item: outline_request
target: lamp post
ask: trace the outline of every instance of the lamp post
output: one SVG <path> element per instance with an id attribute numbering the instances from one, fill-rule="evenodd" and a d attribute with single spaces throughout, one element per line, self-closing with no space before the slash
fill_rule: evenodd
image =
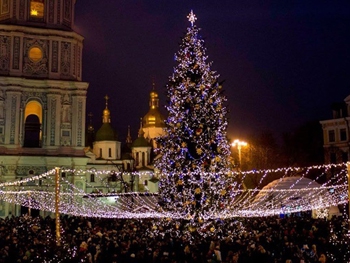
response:
<path id="1" fill-rule="evenodd" d="M 241 141 L 237 139 L 233 141 L 231 145 L 233 147 L 237 147 L 238 151 L 239 163 L 239 169 L 241 166 L 242 161 L 241 158 L 241 150 L 242 146 L 247 146 L 247 143 L 243 141 Z"/>
<path id="2" fill-rule="evenodd" d="M 57 166 L 55 169 L 55 219 L 56 237 L 56 245 L 59 246 L 61 245 L 60 223 L 60 213 L 59 209 L 60 201 L 60 170 Z"/>

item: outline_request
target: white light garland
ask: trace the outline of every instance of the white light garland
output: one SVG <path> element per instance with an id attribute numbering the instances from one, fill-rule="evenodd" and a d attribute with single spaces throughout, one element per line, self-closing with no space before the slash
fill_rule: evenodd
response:
<path id="1" fill-rule="evenodd" d="M 285 168 L 270 170 L 241 172 L 247 174 L 251 173 L 267 175 L 271 173 L 294 170 L 305 171 L 298 180 L 287 189 L 278 189 L 274 187 L 267 189 L 256 189 L 243 190 L 239 185 L 234 185 L 230 194 L 232 201 L 229 207 L 225 207 L 221 210 L 215 209 L 203 212 L 202 216 L 203 220 L 232 218 L 237 217 L 257 217 L 277 215 L 283 213 L 292 213 L 313 210 L 322 210 L 331 206 L 348 203 L 347 168 L 345 163 L 338 165 L 325 165 L 302 168 Z M 78 188 L 65 178 L 61 178 L 60 205 L 60 213 L 77 216 L 109 218 L 154 218 L 191 219 L 190 215 L 184 213 L 164 211 L 157 205 L 158 199 L 158 193 L 153 194 L 140 192 L 120 193 L 88 193 Z M 0 184 L 0 200 L 36 209 L 55 212 L 55 194 L 53 190 L 55 171 L 51 170 L 41 175 L 35 176 L 18 181 L 8 182 Z M 319 171 L 320 176 L 331 167 L 339 168 L 339 172 L 333 175 L 332 179 L 317 187 L 306 187 L 298 189 L 298 184 L 311 169 Z M 61 171 L 82 175 L 92 173 L 103 175 L 110 174 L 110 171 L 80 170 L 62 168 Z M 33 181 L 42 180 L 42 184 L 33 186 Z M 136 171 L 133 175 L 140 176 Z M 287 177 L 286 173 L 280 180 Z"/>

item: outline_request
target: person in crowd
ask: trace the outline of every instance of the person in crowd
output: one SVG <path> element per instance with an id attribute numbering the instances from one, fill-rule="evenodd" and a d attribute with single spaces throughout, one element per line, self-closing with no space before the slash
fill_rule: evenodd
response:
<path id="1" fill-rule="evenodd" d="M 329 221 L 304 217 L 268 217 L 260 220 L 247 218 L 234 219 L 235 223 L 239 219 L 240 225 L 228 223 L 221 228 L 220 233 L 215 235 L 210 235 L 210 231 L 199 234 L 187 232 L 185 227 L 179 227 L 177 231 L 171 231 L 165 226 L 155 228 L 156 220 L 150 219 L 130 219 L 126 220 L 114 219 L 89 218 L 65 216 L 61 216 L 61 245 L 57 247 L 56 240 L 55 218 L 30 217 L 26 215 L 0 218 L 0 263 L 29 263 L 40 262 L 63 263 L 124 263 L 143 262 L 166 263 L 206 263 L 211 262 L 234 263 L 278 263 L 291 262 L 295 263 L 332 262 L 349 262 L 349 254 L 348 247 L 342 242 L 347 236 L 347 223 L 341 218 L 333 218 Z"/>
<path id="2" fill-rule="evenodd" d="M 327 259 L 325 254 L 321 253 L 323 254 L 320 254 L 320 256 L 318 260 L 318 262 L 325 263 L 326 263 L 326 259 Z"/>

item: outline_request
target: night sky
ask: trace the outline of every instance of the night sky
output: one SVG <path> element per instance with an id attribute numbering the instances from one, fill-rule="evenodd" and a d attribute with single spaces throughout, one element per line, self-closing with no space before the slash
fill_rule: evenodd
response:
<path id="1" fill-rule="evenodd" d="M 75 30 L 85 37 L 83 55 L 83 81 L 89 82 L 87 102 L 87 112 L 94 113 L 93 122 L 96 130 L 100 127 L 105 103 L 104 96 L 108 93 L 112 124 L 119 134 L 120 141 L 125 141 L 127 126 L 130 125 L 133 139 L 137 136 L 140 120 L 148 111 L 149 94 L 152 89 L 153 78 L 160 97 L 161 110 L 165 115 L 166 85 L 175 65 L 174 55 L 179 49 L 179 44 L 189 24 L 187 16 L 192 8 L 197 17 L 196 25 L 202 29 L 201 34 L 205 41 L 209 61 L 213 61 L 212 69 L 220 73 L 220 80 L 225 80 L 224 87 L 229 113 L 228 138 L 246 138 L 247 133 L 273 131 L 277 134 L 290 130 L 308 121 L 332 118 L 331 103 L 343 101 L 350 93 L 350 0 L 324 1 L 236 1 L 232 0 L 224 1 L 154 0 L 150 1 L 118 0 L 78 0 L 76 4 Z"/>

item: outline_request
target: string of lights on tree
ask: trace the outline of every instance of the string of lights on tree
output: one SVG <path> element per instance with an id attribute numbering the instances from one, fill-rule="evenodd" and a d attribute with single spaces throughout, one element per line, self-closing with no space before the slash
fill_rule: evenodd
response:
<path id="1" fill-rule="evenodd" d="M 226 99 L 222 93 L 222 86 L 219 82 L 219 76 L 216 72 L 211 70 L 212 63 L 207 61 L 206 49 L 199 29 L 195 24 L 196 18 L 192 10 L 188 17 L 191 24 L 181 42 L 180 49 L 175 55 L 176 66 L 167 86 L 168 106 L 167 104 L 168 117 L 166 121 L 166 135 L 157 139 L 160 146 L 157 152 L 160 156 L 155 163 L 155 167 L 160 171 L 159 194 L 159 208 L 163 211 L 170 211 L 188 219 L 194 223 L 211 218 L 216 218 L 220 215 L 224 216 L 223 211 L 229 208 L 235 177 L 230 175 L 229 163 L 230 147 L 226 138 L 227 121 L 226 116 L 227 110 L 225 105 Z"/>

